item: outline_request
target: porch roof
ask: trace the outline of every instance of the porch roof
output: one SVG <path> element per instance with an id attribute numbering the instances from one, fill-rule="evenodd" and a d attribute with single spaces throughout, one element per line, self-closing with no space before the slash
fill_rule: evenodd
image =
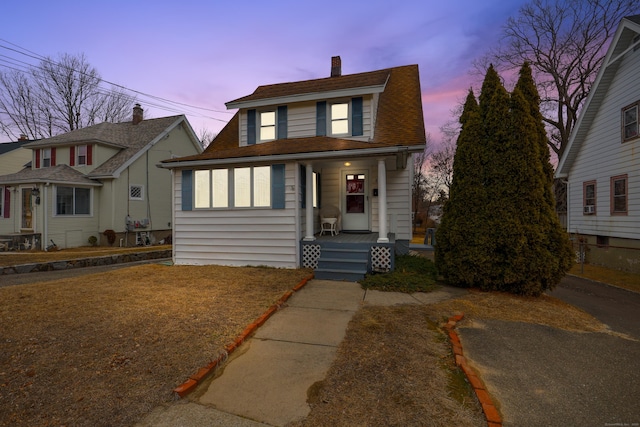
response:
<path id="1" fill-rule="evenodd" d="M 68 184 L 73 184 L 93 186 L 102 186 L 102 183 L 88 178 L 83 174 L 65 164 L 62 164 L 51 167 L 33 169 L 27 168 L 16 173 L 0 176 L 0 184 L 22 184 L 45 183 Z"/>

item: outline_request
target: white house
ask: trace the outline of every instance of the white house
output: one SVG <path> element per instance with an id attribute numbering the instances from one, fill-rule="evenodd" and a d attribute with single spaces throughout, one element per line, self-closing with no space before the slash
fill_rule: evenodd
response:
<path id="1" fill-rule="evenodd" d="M 184 115 L 144 120 L 141 106 L 135 105 L 131 121 L 120 123 L 102 123 L 23 145 L 30 153 L 31 167 L 0 176 L 0 242 L 3 248 L 19 249 L 32 248 L 45 248 L 52 241 L 60 248 L 87 246 L 92 235 L 103 244 L 108 244 L 104 231 L 112 230 L 118 244 L 128 245 L 143 244 L 170 237 L 172 228 L 171 173 L 156 167 L 157 162 L 172 156 L 183 156 L 202 153 L 201 145 Z"/>
<path id="2" fill-rule="evenodd" d="M 0 175 L 14 173 L 24 169 L 31 160 L 32 156 L 31 151 L 23 146 L 31 141 L 22 136 L 17 142 L 0 143 Z"/>
<path id="3" fill-rule="evenodd" d="M 620 269 L 640 272 L 640 131 L 639 127 L 640 103 L 640 14 L 622 19 L 610 46 L 563 155 L 557 167 L 556 176 L 568 182 L 568 219 L 567 228 L 570 233 L 586 237 L 588 248 L 587 256 L 590 262 Z"/>
<path id="4" fill-rule="evenodd" d="M 251 94 L 227 103 L 227 108 L 239 110 L 207 149 L 201 155 L 166 160 L 161 165 L 174 171 L 174 263 L 180 264 L 265 265 L 284 268 L 317 267 L 316 277 L 356 278 L 373 269 L 391 269 L 395 251 L 407 252 L 411 236 L 411 211 L 412 154 L 425 150 L 425 136 L 418 67 L 413 65 L 342 76 L 340 57 L 333 57 L 330 77 L 304 81 L 260 86 Z M 322 233 L 321 214 L 333 217 L 334 232 Z M 350 262 L 346 258 L 362 258 Z"/>

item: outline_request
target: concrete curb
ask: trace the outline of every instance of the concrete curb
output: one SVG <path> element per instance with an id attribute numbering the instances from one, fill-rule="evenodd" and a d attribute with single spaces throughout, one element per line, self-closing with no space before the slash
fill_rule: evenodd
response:
<path id="1" fill-rule="evenodd" d="M 184 383 L 172 390 L 179 398 L 183 398 L 193 391 L 197 386 L 227 360 L 230 354 L 234 351 L 244 342 L 276 312 L 280 309 L 293 294 L 303 288 L 310 279 L 314 278 L 312 274 L 304 279 L 291 290 L 284 293 L 282 297 L 274 304 L 267 309 L 260 317 L 246 327 L 245 329 L 232 343 L 225 345 L 224 350 L 218 357 L 206 366 L 201 368 L 187 379 Z"/>
<path id="2" fill-rule="evenodd" d="M 497 408 L 488 392 L 483 382 L 474 370 L 468 364 L 466 359 L 463 354 L 462 345 L 458 335 L 454 329 L 457 323 L 463 319 L 464 314 L 459 314 L 449 318 L 448 322 L 444 325 L 451 342 L 454 354 L 456 365 L 462 369 L 474 391 L 480 403 L 489 427 L 502 427 L 502 418 Z"/>
<path id="3" fill-rule="evenodd" d="M 81 258 L 28 264 L 0 267 L 0 276 L 11 274 L 23 274 L 35 272 L 54 271 L 78 268 L 92 267 L 126 263 L 159 259 L 172 258 L 172 249 L 163 249 L 163 250 L 139 252 L 134 252 L 94 257 Z"/>

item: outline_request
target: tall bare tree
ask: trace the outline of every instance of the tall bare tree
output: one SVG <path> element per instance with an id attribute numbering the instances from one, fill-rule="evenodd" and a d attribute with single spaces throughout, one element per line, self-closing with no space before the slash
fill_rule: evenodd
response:
<path id="1" fill-rule="evenodd" d="M 636 0 L 535 0 L 521 7 L 517 16 L 509 19 L 503 28 L 503 39 L 501 45 L 491 51 L 476 63 L 476 69 L 483 72 L 491 62 L 504 75 L 519 68 L 527 61 L 531 64 L 541 97 L 541 108 L 547 127 L 550 147 L 558 157 L 562 156 L 581 108 L 602 64 L 606 50 L 622 17 L 640 12 L 640 3 Z"/>
<path id="2" fill-rule="evenodd" d="M 107 89 L 101 87 L 102 80 L 97 70 L 89 64 L 84 54 L 77 55 L 61 54 L 56 60 L 48 56 L 37 65 L 26 71 L 15 70 L 10 72 L 0 73 L 0 119 L 2 132 L 13 140 L 21 133 L 32 139 L 44 138 L 105 121 L 117 122 L 126 119 L 130 113 L 130 108 L 135 99 L 127 94 L 122 89 L 114 87 Z"/>

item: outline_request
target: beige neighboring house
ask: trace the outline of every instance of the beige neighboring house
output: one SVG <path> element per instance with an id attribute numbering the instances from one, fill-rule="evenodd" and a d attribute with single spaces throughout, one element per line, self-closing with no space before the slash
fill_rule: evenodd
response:
<path id="1" fill-rule="evenodd" d="M 0 176 L 0 243 L 11 249 L 45 248 L 53 241 L 60 248 L 87 246 L 92 235 L 103 245 L 108 244 L 104 231 L 113 230 L 117 236 L 114 245 L 128 246 L 155 243 L 172 235 L 172 180 L 170 171 L 156 167 L 163 159 L 199 154 L 202 150 L 200 142 L 185 116 L 181 115 L 144 120 L 142 108 L 136 103 L 131 121 L 119 123 L 103 123 L 23 145 L 30 151 L 31 167 L 17 172 Z"/>
<path id="2" fill-rule="evenodd" d="M 15 173 L 25 168 L 32 159 L 32 155 L 31 150 L 24 148 L 24 145 L 30 142 L 26 137 L 22 137 L 17 142 L 0 143 L 0 175 L 10 174 Z"/>

